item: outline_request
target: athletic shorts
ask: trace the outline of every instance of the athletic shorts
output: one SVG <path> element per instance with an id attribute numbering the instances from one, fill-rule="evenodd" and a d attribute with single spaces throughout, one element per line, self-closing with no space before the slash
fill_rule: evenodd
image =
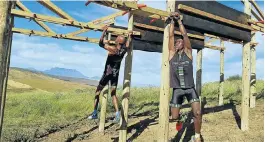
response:
<path id="1" fill-rule="evenodd" d="M 181 106 L 184 101 L 184 97 L 186 97 L 188 102 L 191 104 L 191 103 L 195 102 L 199 102 L 200 100 L 200 99 L 195 89 L 196 88 L 181 89 L 183 88 L 173 88 L 173 92 L 172 97 L 170 104 L 171 107 L 181 107 Z"/>
<path id="2" fill-rule="evenodd" d="M 102 78 L 101 76 L 101 81 L 100 79 L 99 84 L 102 88 L 107 85 L 109 81 L 111 82 L 111 86 L 116 87 L 118 83 L 119 72 L 120 66 L 121 63 L 119 62 L 109 62 L 107 61 L 106 63 L 104 72 Z"/>

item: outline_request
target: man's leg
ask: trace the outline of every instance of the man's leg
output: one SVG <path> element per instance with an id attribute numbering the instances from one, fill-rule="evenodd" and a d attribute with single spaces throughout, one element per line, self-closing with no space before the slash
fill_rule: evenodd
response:
<path id="1" fill-rule="evenodd" d="M 104 87 L 108 83 L 109 79 L 108 73 L 107 75 L 106 72 L 106 67 L 105 70 L 101 79 L 99 82 L 99 86 L 98 84 L 95 94 L 94 103 L 94 110 L 88 117 L 88 119 L 96 119 L 98 118 L 97 111 L 99 103 L 99 100 L 100 94 Z"/>
<path id="2" fill-rule="evenodd" d="M 181 95 L 181 93 L 180 89 L 173 89 L 173 91 L 172 98 L 170 103 L 171 109 L 171 119 L 173 120 L 177 120 L 179 117 L 180 108 L 183 102 L 183 95 Z"/>
<path id="3" fill-rule="evenodd" d="M 119 110 L 118 105 L 118 99 L 116 95 L 116 89 L 117 87 L 116 86 L 112 86 L 111 89 L 111 95 L 113 104 L 116 112 L 120 111 Z"/>
<path id="4" fill-rule="evenodd" d="M 201 124 L 202 120 L 201 113 L 200 100 L 198 95 L 195 89 L 193 87 L 192 89 L 188 89 L 191 91 L 187 94 L 187 98 L 188 100 L 191 104 L 193 114 L 194 118 L 194 122 L 195 134 L 195 142 L 201 142 L 200 138 L 201 134 L 200 136 L 201 130 Z"/>

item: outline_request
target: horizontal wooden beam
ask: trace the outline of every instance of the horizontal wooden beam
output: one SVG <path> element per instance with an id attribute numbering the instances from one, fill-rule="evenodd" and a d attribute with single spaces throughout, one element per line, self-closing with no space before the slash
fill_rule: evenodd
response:
<path id="1" fill-rule="evenodd" d="M 79 34 L 84 33 L 90 31 L 90 29 L 81 29 L 67 34 L 65 35 L 70 35 L 75 36 Z M 103 28 L 105 26 L 109 26 L 109 25 L 114 23 L 114 20 L 106 23 L 100 24 Z"/>
<path id="2" fill-rule="evenodd" d="M 45 7 L 49 9 L 61 17 L 65 19 L 71 20 L 75 20 L 75 19 L 71 17 L 71 16 L 66 13 L 61 9 L 51 2 L 52 1 L 46 0 L 39 0 L 37 1 Z"/>
<path id="3" fill-rule="evenodd" d="M 184 11 L 195 14 L 201 16 L 214 20 L 234 26 L 245 29 L 249 30 L 253 30 L 252 29 L 250 26 L 239 23 L 225 18 L 215 15 L 211 14 L 212 13 L 205 12 L 201 10 L 196 9 L 192 7 L 187 6 L 182 4 L 179 4 L 178 7 L 178 9 Z"/>
<path id="4" fill-rule="evenodd" d="M 260 15 L 263 19 L 264 15 L 262 11 L 259 7 L 257 3 L 253 0 L 249 0 L 252 5 L 253 5 L 256 10 Z"/>
<path id="5" fill-rule="evenodd" d="M 206 44 L 205 43 L 204 47 L 215 50 L 222 50 L 222 51 L 226 49 L 225 47 L 220 47 Z"/>
<path id="6" fill-rule="evenodd" d="M 41 21 L 51 22 L 52 23 L 64 25 L 72 26 L 84 29 L 90 29 L 100 31 L 102 31 L 104 26 L 100 25 L 96 25 L 91 23 L 88 24 L 83 22 L 73 21 L 65 19 L 49 16 L 38 14 L 33 13 L 29 12 L 25 12 L 20 10 L 12 9 L 11 12 L 13 15 L 24 18 L 34 18 Z M 121 29 L 109 27 L 108 30 L 108 32 L 112 33 L 116 33 L 116 34 L 128 36 L 129 32 L 128 30 Z M 133 31 L 133 35 L 140 35 L 140 33 L 135 31 Z"/>
<path id="7" fill-rule="evenodd" d="M 46 31 L 52 33 L 56 33 L 48 27 L 44 22 L 36 20 L 35 18 L 34 21 Z M 27 12 L 31 12 L 27 7 L 23 5 L 20 1 L 16 1 L 16 4 L 18 8 L 22 10 Z"/>
<path id="8" fill-rule="evenodd" d="M 257 31 L 264 32 L 264 28 L 258 26 L 254 24 L 251 24 L 251 26 L 253 29 L 253 30 Z"/>
<path id="9" fill-rule="evenodd" d="M 114 18 L 116 18 L 118 16 L 122 16 L 123 12 L 124 11 L 119 11 L 119 12 L 103 17 L 92 21 L 87 23 L 88 24 L 92 23 L 93 24 L 98 24 L 104 22 L 108 20 L 112 20 L 111 21 L 105 24 L 101 24 L 102 26 L 109 25 L 115 22 Z M 80 34 L 86 32 L 90 31 L 88 30 L 90 29 L 82 29 L 80 30 L 75 31 L 67 34 L 70 35 L 75 35 Z"/>
<path id="10" fill-rule="evenodd" d="M 28 35 L 35 35 L 37 36 L 48 37 L 62 39 L 68 39 L 78 41 L 84 41 L 94 43 L 98 43 L 99 41 L 99 39 L 93 38 L 82 37 L 72 36 L 68 36 L 64 34 L 49 33 L 47 32 L 32 30 L 17 28 L 12 28 L 12 32 L 17 33 Z"/>
<path id="11" fill-rule="evenodd" d="M 248 22 L 257 26 L 260 26 L 258 27 L 264 28 L 264 24 L 262 23 L 258 23 L 258 21 L 252 20 L 250 19 Z"/>
<path id="12" fill-rule="evenodd" d="M 165 11 L 149 7 L 148 6 L 142 7 L 139 8 L 137 3 L 136 2 L 126 1 L 117 1 L 108 0 L 104 1 L 92 1 L 94 2 L 98 4 L 99 4 L 110 7 L 124 11 L 126 11 L 135 14 L 145 17 L 149 17 L 159 19 L 163 19 L 169 16 L 169 13 Z"/>
<path id="13" fill-rule="evenodd" d="M 142 24 L 134 22 L 134 25 L 140 27 L 153 30 L 159 31 L 163 32 L 164 30 L 164 28 L 157 27 L 144 24 Z M 189 37 L 199 39 L 204 40 L 204 36 L 198 35 L 187 33 L 187 34 Z M 176 35 L 180 35 L 182 34 L 178 31 L 174 31 L 174 32 Z"/>
<path id="14" fill-rule="evenodd" d="M 243 44 L 243 41 L 239 41 L 225 38 L 223 38 L 213 35 L 205 33 L 204 35 L 208 37 L 219 39 L 225 41 L 231 42 L 239 44 Z"/>
<path id="15" fill-rule="evenodd" d="M 215 41 L 219 39 L 216 38 L 212 38 L 208 40 L 205 44 L 208 44 L 206 45 L 210 44 Z"/>

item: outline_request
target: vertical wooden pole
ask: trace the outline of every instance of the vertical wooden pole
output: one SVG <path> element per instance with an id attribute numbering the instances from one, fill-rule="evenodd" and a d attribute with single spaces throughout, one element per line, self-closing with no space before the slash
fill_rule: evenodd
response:
<path id="1" fill-rule="evenodd" d="M 254 108 L 255 107 L 256 97 L 256 49 L 255 45 L 252 45 L 251 48 L 251 74 L 250 89 L 250 108 Z M 255 32 L 252 32 L 251 35 L 252 35 L 251 42 L 253 42 L 254 44 L 255 40 Z"/>
<path id="2" fill-rule="evenodd" d="M 218 96 L 219 100 L 219 106 L 223 105 L 223 101 L 224 87 L 224 50 L 220 50 L 220 79 L 219 94 L 219 98 Z M 225 41 L 221 40 L 221 47 L 224 47 L 224 42 Z"/>
<path id="3" fill-rule="evenodd" d="M 6 97 L 6 90 L 7 86 L 8 76 L 9 67 L 11 50 L 12 42 L 12 31 L 13 21 L 13 17 L 10 12 L 12 7 L 13 9 L 15 6 L 15 2 L 9 1 L 0 1 L 0 26 L 0 73 L 0 99 L 0 120 L 0 138 L 2 135 L 2 130 L 3 124 L 4 112 Z"/>
<path id="4" fill-rule="evenodd" d="M 203 49 L 197 49 L 197 53 L 196 64 L 196 90 L 198 94 L 200 97 L 201 99 L 201 95 L 202 79 L 202 58 L 203 54 L 202 56 Z"/>
<path id="5" fill-rule="evenodd" d="M 170 92 L 169 79 L 169 48 L 168 50 L 169 42 L 169 34 L 170 24 L 169 24 L 165 26 L 164 33 L 163 45 L 162 54 L 162 58 L 161 77 L 160 98 L 159 111 L 159 127 L 157 133 L 157 138 L 158 142 L 168 142 L 169 120 L 169 96 Z M 167 0 L 167 11 L 170 12 L 175 12 L 175 0 Z"/>
<path id="6" fill-rule="evenodd" d="M 249 105 L 250 87 L 250 42 L 244 42 L 243 45 L 243 50 L 242 69 L 243 69 L 242 74 L 242 101 L 241 106 L 242 110 L 241 119 L 241 130 L 245 131 L 248 130 L 249 126 L 249 120 L 248 122 L 249 116 Z M 251 10 L 251 6 L 248 0 L 245 0 L 244 4 L 245 4 L 244 12 L 249 15 L 250 15 Z"/>
<path id="7" fill-rule="evenodd" d="M 105 86 L 102 92 L 103 92 L 102 98 L 102 102 L 100 116 L 99 131 L 100 133 L 101 131 L 104 135 L 105 126 L 106 112 L 107 107 L 107 103 L 108 95 L 110 95 L 110 81 L 109 81 L 107 86 Z M 111 38 L 111 33 L 109 33 L 108 36 L 108 40 L 112 39 Z"/>
<path id="8" fill-rule="evenodd" d="M 132 66 L 133 48 L 133 44 L 131 41 L 129 48 L 128 52 L 127 50 L 127 55 L 125 59 L 125 68 L 124 73 L 123 90 L 122 104 L 121 113 L 121 118 L 119 136 L 119 142 L 126 142 L 127 138 L 127 133 L 128 115 L 128 100 L 130 95 L 131 77 Z M 129 13 L 128 28 L 128 30 L 133 30 L 133 14 Z"/>

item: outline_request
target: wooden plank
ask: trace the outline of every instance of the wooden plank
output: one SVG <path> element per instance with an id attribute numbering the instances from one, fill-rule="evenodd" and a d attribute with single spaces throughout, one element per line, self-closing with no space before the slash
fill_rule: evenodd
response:
<path id="1" fill-rule="evenodd" d="M 256 100 L 256 94 L 257 96 L 256 91 L 256 45 L 251 45 L 250 43 L 251 49 L 251 54 L 250 52 L 251 60 L 250 58 L 251 65 L 251 69 L 250 84 L 250 108 L 255 108 Z M 256 33 L 254 32 L 252 32 L 252 35 L 251 42 L 256 42 Z"/>
<path id="2" fill-rule="evenodd" d="M 219 98 L 218 96 L 219 102 L 219 106 L 223 105 L 223 101 L 224 89 L 224 50 L 220 50 L 220 78 L 219 93 Z M 221 47 L 225 48 L 224 47 L 224 41 L 221 40 Z"/>
<path id="3" fill-rule="evenodd" d="M 212 38 L 210 39 L 204 44 L 209 45 L 213 42 L 219 39 L 216 38 Z"/>
<path id="4" fill-rule="evenodd" d="M 225 50 L 225 47 L 220 46 L 222 47 L 220 47 L 207 44 L 205 44 L 204 47 L 215 50 Z"/>
<path id="5" fill-rule="evenodd" d="M 157 133 L 157 141 L 160 142 L 168 142 L 169 126 L 169 97 L 170 93 L 169 74 L 169 48 L 168 50 L 169 42 L 169 32 L 170 24 L 167 24 L 164 30 L 164 34 L 163 47 L 162 54 L 161 81 L 160 90 L 159 117 L 159 127 Z M 167 12 L 174 12 L 175 10 L 175 0 L 167 0 Z"/>
<path id="6" fill-rule="evenodd" d="M 264 32 L 264 28 L 258 26 L 253 24 L 251 24 L 251 26 L 253 29 L 253 31 L 257 31 Z"/>
<path id="7" fill-rule="evenodd" d="M 0 108 L 0 139 L 2 135 L 3 120 L 4 118 L 4 112 L 6 99 L 6 95 L 7 83 L 9 66 L 10 58 L 11 46 L 12 38 L 12 34 L 11 30 L 13 25 L 13 18 L 10 12 L 12 8 L 15 8 L 15 2 L 13 1 L 0 1 L 0 26 L 0 73 Z"/>
<path id="8" fill-rule="evenodd" d="M 196 65 L 196 90 L 198 94 L 200 97 L 201 98 L 202 98 L 201 96 L 202 80 L 202 63 L 203 49 L 199 49 L 197 50 Z"/>
<path id="9" fill-rule="evenodd" d="M 132 42 L 131 41 L 129 48 L 127 52 L 127 55 L 125 59 L 125 64 L 124 77 L 123 86 L 123 90 L 122 95 L 123 93 L 122 101 L 121 118 L 119 134 L 119 142 L 126 142 L 127 140 L 127 134 L 128 116 L 129 98 L 131 91 L 130 93 L 131 83 L 132 63 L 133 51 L 134 46 Z M 133 30 L 133 20 L 134 16 L 133 14 L 129 14 L 128 21 L 128 30 Z"/>
<path id="10" fill-rule="evenodd" d="M 106 115 L 107 105 L 108 95 L 110 95 L 110 83 L 109 81 L 108 85 L 106 85 L 102 91 L 102 100 L 101 104 L 102 103 L 101 107 L 100 116 L 99 128 L 99 132 L 103 133 L 104 135 L 105 129 L 105 125 Z"/>
<path id="11" fill-rule="evenodd" d="M 178 7 L 178 9 L 182 11 L 189 12 L 196 15 L 201 16 L 208 18 L 212 20 L 216 20 L 216 21 L 232 25 L 233 26 L 241 28 L 248 30 L 252 30 L 252 28 L 250 26 L 237 22 L 224 18 L 220 16 L 215 15 L 207 12 L 205 12 L 201 10 L 190 7 L 185 5 L 179 4 Z"/>
<path id="12" fill-rule="evenodd" d="M 169 16 L 169 13 L 165 11 L 153 8 L 146 6 L 147 7 L 138 8 L 137 3 L 133 2 L 125 1 L 118 1 L 106 0 L 111 3 L 110 5 L 100 1 L 93 1 L 99 4 L 103 5 L 117 9 L 125 11 L 129 11 L 133 13 L 133 14 L 140 15 L 148 17 L 157 18 L 159 19 L 164 18 Z"/>
<path id="13" fill-rule="evenodd" d="M 250 19 L 250 16 L 242 12 L 236 10 L 230 7 L 226 6 L 222 4 L 217 1 L 178 1 L 176 2 L 176 6 L 177 8 L 179 4 L 188 5 L 186 6 L 192 7 L 196 9 L 198 9 L 205 12 L 210 13 L 217 16 L 222 17 L 227 19 L 232 20 L 239 23 L 247 25 L 247 20 Z"/>
<path id="14" fill-rule="evenodd" d="M 250 42 L 244 42 L 243 45 L 243 50 L 242 69 L 242 95 L 241 110 L 242 108 L 241 115 L 241 130 L 243 131 L 247 131 L 249 128 L 249 105 L 250 87 L 250 50 Z M 251 10 L 251 6 L 248 0 L 245 0 L 245 4 L 244 11 L 245 13 L 250 15 Z"/>
<path id="15" fill-rule="evenodd" d="M 256 10 L 260 15 L 262 17 L 264 17 L 263 11 L 259 8 L 258 4 L 253 0 L 249 0 L 249 2 L 253 5 Z"/>
<path id="16" fill-rule="evenodd" d="M 242 44 L 244 42 L 240 41 L 234 40 L 221 37 L 213 35 L 207 33 L 203 34 L 208 37 L 219 39 L 225 41 L 231 42 L 239 44 Z"/>
<path id="17" fill-rule="evenodd" d="M 144 24 L 138 23 L 135 22 L 134 24 L 135 26 L 144 28 L 158 31 L 162 31 L 160 32 L 164 31 L 164 28 L 161 28 L 157 27 Z M 204 40 L 204 36 L 194 34 L 188 33 L 187 34 L 190 38 L 194 38 Z M 174 32 L 176 35 L 180 35 L 182 34 L 178 31 L 174 31 Z"/>
<path id="18" fill-rule="evenodd" d="M 75 19 L 66 13 L 61 9 L 54 4 L 49 0 L 40 0 L 36 1 L 38 2 L 55 13 L 61 17 L 65 19 L 72 20 L 74 21 Z"/>
<path id="19" fill-rule="evenodd" d="M 48 27 L 44 22 L 36 20 L 35 18 L 34 21 L 46 31 L 52 33 L 56 33 Z M 16 1 L 17 6 L 22 10 L 28 12 L 32 12 L 30 10 L 19 1 Z"/>
<path id="20" fill-rule="evenodd" d="M 250 30 L 248 30 L 230 25 L 222 22 L 217 21 L 213 19 L 204 17 L 205 16 L 199 16 L 193 13 L 184 11 L 181 11 L 177 9 L 176 12 L 180 12 L 181 15 L 183 15 L 183 24 L 187 27 L 201 32 L 210 34 L 224 38 L 240 41 L 244 40 L 245 41 L 250 41 L 251 37 L 250 36 Z M 245 25 L 248 26 L 248 18 L 250 18 L 250 16 L 232 9 L 216 2 L 212 1 L 178 1 L 176 5 L 185 4 L 186 6 L 186 4 L 199 10 L 230 20 L 243 24 L 247 24 Z M 208 8 L 206 7 L 211 7 L 213 8 Z"/>
<path id="21" fill-rule="evenodd" d="M 121 11 L 117 12 L 113 14 L 97 19 L 90 22 L 88 22 L 88 24 L 90 23 L 94 24 L 98 24 L 106 21 L 109 20 L 111 21 L 105 24 L 100 24 L 103 25 L 109 25 L 115 22 L 115 21 L 113 18 L 120 16 L 122 16 L 123 12 L 124 11 Z M 80 29 L 82 30 L 78 30 L 71 33 L 66 34 L 69 35 L 75 35 L 80 34 L 86 32 L 90 31 L 88 30 L 90 29 Z M 111 19 L 113 19 L 112 21 Z"/>
<path id="22" fill-rule="evenodd" d="M 104 26 L 100 25 L 91 24 L 83 23 L 85 22 L 72 21 L 65 19 L 49 16 L 27 12 L 22 11 L 20 10 L 12 9 L 11 12 L 13 15 L 24 18 L 34 18 L 41 21 L 51 22 L 52 23 L 65 25 L 77 27 L 81 28 L 97 30 L 98 31 L 102 31 Z M 126 30 L 114 28 L 110 27 L 109 29 L 108 27 L 108 32 L 114 33 L 127 36 L 128 35 L 128 31 Z M 133 35 L 140 35 L 139 32 L 135 32 L 134 30 Z"/>
<path id="23" fill-rule="evenodd" d="M 29 35 L 34 35 L 38 36 L 49 37 L 63 39 L 67 39 L 79 41 L 84 41 L 94 43 L 98 43 L 99 41 L 99 39 L 93 38 L 81 37 L 73 36 L 69 36 L 62 34 L 51 33 L 39 31 L 34 30 L 30 30 L 17 28 L 12 28 L 12 31 L 15 33 L 19 33 Z"/>

